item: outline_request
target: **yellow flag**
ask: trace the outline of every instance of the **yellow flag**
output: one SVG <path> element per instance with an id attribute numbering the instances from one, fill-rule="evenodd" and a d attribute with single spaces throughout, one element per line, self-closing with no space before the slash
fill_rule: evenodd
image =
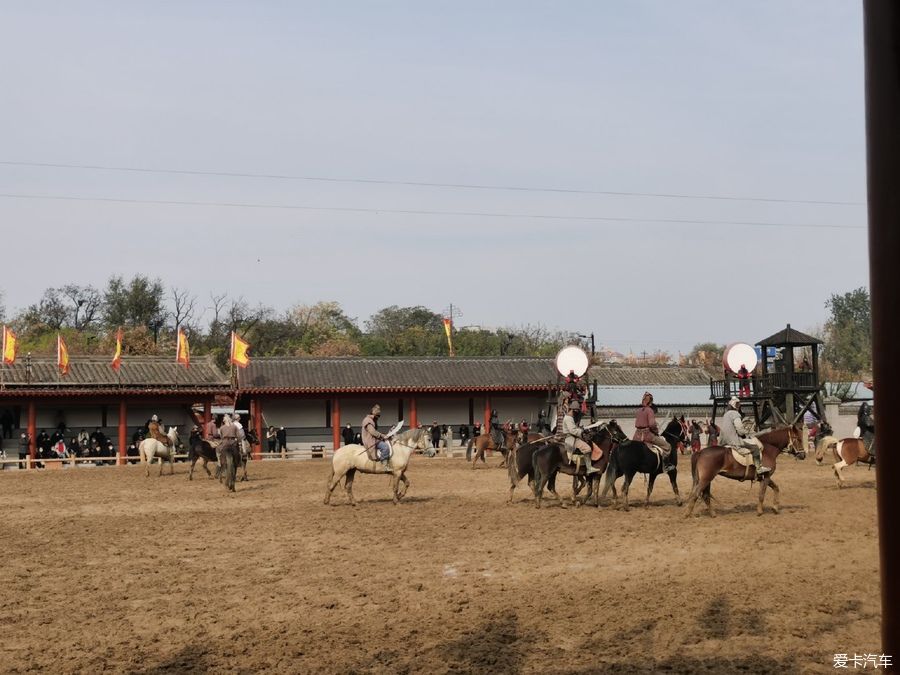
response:
<path id="1" fill-rule="evenodd" d="M 443 318 L 443 324 L 446 335 L 448 341 L 449 355 L 452 356 L 454 355 L 452 341 L 452 318 Z"/>
<path id="2" fill-rule="evenodd" d="M 14 332 L 4 325 L 3 330 L 2 348 L 3 364 L 13 365 L 15 362 L 17 351 L 17 338 Z"/>
<path id="3" fill-rule="evenodd" d="M 111 365 L 114 371 L 119 372 L 121 365 L 121 361 L 123 337 L 123 333 L 122 328 L 118 328 L 116 335 L 116 350 Z"/>
<path id="4" fill-rule="evenodd" d="M 64 375 L 68 374 L 69 370 L 69 354 L 67 346 L 61 334 L 58 334 L 57 352 L 58 360 L 58 366 L 61 374 Z"/>
<path id="5" fill-rule="evenodd" d="M 250 344 L 241 338 L 234 332 L 232 332 L 231 354 L 230 359 L 231 363 L 243 368 L 248 366 L 250 359 L 249 352 Z"/>
<path id="6" fill-rule="evenodd" d="M 179 328 L 177 336 L 176 353 L 176 363 L 181 363 L 187 368 L 190 366 L 190 350 L 188 340 L 183 330 Z"/>

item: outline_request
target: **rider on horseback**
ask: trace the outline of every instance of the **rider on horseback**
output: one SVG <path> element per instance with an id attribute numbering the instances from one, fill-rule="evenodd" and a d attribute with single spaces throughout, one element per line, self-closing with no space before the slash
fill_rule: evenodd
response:
<path id="1" fill-rule="evenodd" d="M 375 404 L 371 410 L 370 414 L 365 417 L 362 422 L 362 441 L 367 453 L 368 458 L 374 462 L 383 461 L 386 467 L 389 465 L 390 453 L 390 446 L 386 439 L 385 435 L 378 431 L 377 426 L 377 422 L 381 412 L 380 404 Z"/>
<path id="2" fill-rule="evenodd" d="M 740 410 L 740 399 L 733 395 L 729 402 L 729 408 L 723 416 L 722 420 L 720 441 L 722 445 L 746 449 L 750 451 L 752 455 L 757 475 L 770 472 L 771 468 L 761 464 L 761 443 L 754 438 L 750 437 L 742 422 Z"/>
<path id="3" fill-rule="evenodd" d="M 492 408 L 490 418 L 490 433 L 495 445 L 498 449 L 504 447 L 505 436 L 501 425 L 499 421 L 499 417 L 496 410 Z"/>
<path id="4" fill-rule="evenodd" d="M 172 444 L 169 438 L 161 429 L 161 420 L 155 413 L 148 422 L 147 425 L 148 433 L 148 437 L 154 439 L 168 447 Z"/>
<path id="5" fill-rule="evenodd" d="M 567 453 L 572 461 L 576 464 L 576 472 L 583 458 L 587 475 L 600 471 L 593 467 L 591 460 L 592 447 L 583 439 L 584 431 L 579 425 L 576 417 L 581 418 L 581 405 L 572 400 L 563 420 L 563 431 L 565 435 L 565 445 Z"/>
<path id="6" fill-rule="evenodd" d="M 653 395 L 649 392 L 645 392 L 635 419 L 635 433 L 632 440 L 643 442 L 648 445 L 654 445 L 664 450 L 663 467 L 663 472 L 668 473 L 676 468 L 670 461 L 672 448 L 670 442 L 664 437 L 659 434 L 659 428 L 655 418 L 656 407 L 653 403 Z"/>
<path id="7" fill-rule="evenodd" d="M 857 425 L 859 429 L 859 436 L 862 440 L 873 462 L 875 458 L 875 430 L 872 409 L 868 402 L 863 401 L 858 409 L 857 420 Z"/>

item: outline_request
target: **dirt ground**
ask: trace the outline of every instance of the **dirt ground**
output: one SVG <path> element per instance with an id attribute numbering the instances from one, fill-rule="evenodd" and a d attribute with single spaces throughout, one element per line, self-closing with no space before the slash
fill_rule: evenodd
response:
<path id="1" fill-rule="evenodd" d="M 838 491 L 829 469 L 783 456 L 777 470 L 784 501 L 781 515 L 754 513 L 755 488 L 718 478 L 713 485 L 720 516 L 711 520 L 704 511 L 685 521 L 667 482 L 657 483 L 651 508 L 623 512 L 608 508 L 562 509 L 551 503 L 538 512 L 523 483 L 512 506 L 505 506 L 507 473 L 490 466 L 473 471 L 462 460 L 413 458 L 408 498 L 397 507 L 390 502 L 386 476 L 359 476 L 354 487 L 360 506 L 348 507 L 342 489 L 329 507 L 322 504 L 328 461 L 252 462 L 251 479 L 232 494 L 204 477 L 189 484 L 184 463 L 170 476 L 146 478 L 138 466 L 0 473 L 0 570 L 4 582 L 0 603 L 0 669 L 4 672 L 239 672 L 620 673 L 833 672 L 833 654 L 878 652 L 878 590 L 874 474 L 864 469 L 845 469 L 851 487 Z M 680 489 L 690 488 L 690 471 L 681 463 Z M 644 482 L 638 477 L 632 495 L 644 496 Z M 562 494 L 571 495 L 569 480 L 561 480 Z"/>

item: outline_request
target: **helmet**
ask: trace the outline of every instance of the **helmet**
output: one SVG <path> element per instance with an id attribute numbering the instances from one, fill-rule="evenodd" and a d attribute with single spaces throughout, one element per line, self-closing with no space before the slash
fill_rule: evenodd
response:
<path id="1" fill-rule="evenodd" d="M 578 403 L 574 401 L 569 404 L 568 409 L 571 411 L 581 411 L 581 407 L 579 403 Z"/>
<path id="2" fill-rule="evenodd" d="M 241 418 L 240 414 L 235 413 L 233 417 L 234 422 L 235 421 L 239 421 Z"/>
<path id="3" fill-rule="evenodd" d="M 381 408 L 379 404 L 375 404 L 372 408 L 371 410 L 371 414 L 374 415 L 380 415 L 381 411 Z"/>
<path id="4" fill-rule="evenodd" d="M 159 422 L 159 419 L 157 415 L 155 413 L 153 416 L 152 414 L 151 421 L 154 422 Z"/>
<path id="5" fill-rule="evenodd" d="M 729 401 L 729 405 L 737 410 L 740 406 L 740 400 L 737 396 L 732 396 Z"/>

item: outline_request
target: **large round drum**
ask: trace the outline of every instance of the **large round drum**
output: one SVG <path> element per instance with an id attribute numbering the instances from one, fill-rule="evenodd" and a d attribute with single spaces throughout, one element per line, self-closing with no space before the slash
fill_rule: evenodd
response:
<path id="1" fill-rule="evenodd" d="M 558 371 L 561 375 L 567 376 L 572 370 L 579 378 L 587 372 L 590 362 L 587 353 L 578 346 L 570 345 L 560 350 L 557 355 L 556 360 L 556 366 Z"/>
<path id="2" fill-rule="evenodd" d="M 753 346 L 745 343 L 734 343 L 727 346 L 723 355 L 723 366 L 732 373 L 737 374 L 743 364 L 751 372 L 755 369 L 758 363 L 758 359 L 756 351 Z"/>

